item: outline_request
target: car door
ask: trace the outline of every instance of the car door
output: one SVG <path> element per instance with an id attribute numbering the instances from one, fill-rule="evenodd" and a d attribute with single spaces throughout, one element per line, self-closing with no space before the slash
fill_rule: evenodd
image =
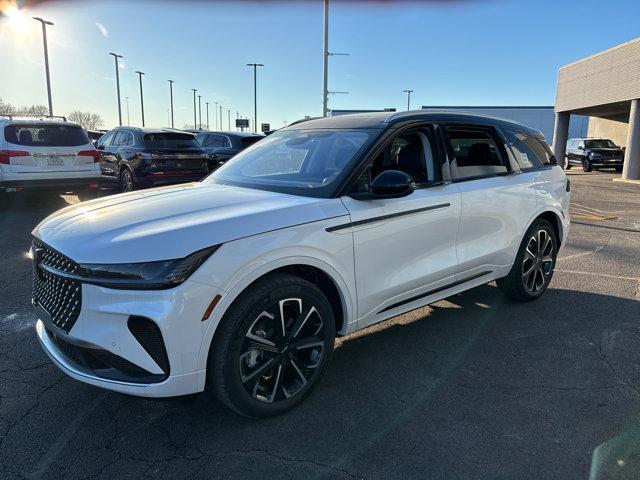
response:
<path id="1" fill-rule="evenodd" d="M 350 195 L 341 198 L 349 212 L 353 237 L 358 311 L 358 329 L 420 305 L 430 292 L 452 282 L 457 271 L 457 259 L 455 246 L 460 214 L 460 192 L 456 185 L 451 184 L 442 172 L 444 153 L 442 142 L 438 142 L 436 129 L 432 124 L 405 131 L 401 131 L 387 141 L 375 154 Z M 359 194 L 369 192 L 370 181 L 385 170 L 402 170 L 416 180 L 416 189 L 409 195 L 399 198 L 363 198 Z"/>
<path id="2" fill-rule="evenodd" d="M 104 176 L 111 179 L 117 179 L 119 171 L 116 159 L 110 149 L 118 131 L 116 130 L 112 130 L 103 135 L 96 143 L 96 147 L 100 154 L 100 165 L 103 177 Z"/>
<path id="3" fill-rule="evenodd" d="M 457 281 L 461 282 L 484 276 L 488 277 L 500 273 L 511 266 L 525 230 L 532 216 L 536 211 L 537 197 L 534 185 L 535 174 L 531 171 L 523 171 L 514 160 L 502 132 L 490 125 L 474 124 L 449 124 L 445 126 L 447 146 L 454 157 L 450 164 L 452 181 L 460 190 L 462 200 L 460 226 L 457 242 L 457 254 L 461 269 Z"/>

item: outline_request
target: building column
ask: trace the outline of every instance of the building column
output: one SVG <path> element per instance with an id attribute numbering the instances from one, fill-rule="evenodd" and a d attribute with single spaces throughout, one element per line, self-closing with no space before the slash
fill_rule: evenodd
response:
<path id="1" fill-rule="evenodd" d="M 627 179 L 640 180 L 640 99 L 631 100 L 629 123 L 627 140 L 622 178 Z"/>
<path id="2" fill-rule="evenodd" d="M 564 167 L 565 163 L 566 147 L 569 132 L 570 112 L 556 112 L 555 118 L 553 136 L 553 145 L 552 149 L 558 163 Z"/>

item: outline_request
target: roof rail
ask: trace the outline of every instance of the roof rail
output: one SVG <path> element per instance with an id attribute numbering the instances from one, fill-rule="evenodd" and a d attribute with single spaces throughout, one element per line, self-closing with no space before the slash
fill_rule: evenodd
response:
<path id="1" fill-rule="evenodd" d="M 64 116 L 47 115 L 27 114 L 0 114 L 0 117 L 6 117 L 12 120 L 15 118 L 37 118 L 41 119 L 48 118 L 52 118 L 50 119 L 56 118 L 60 119 L 65 122 L 69 120 Z"/>
<path id="2" fill-rule="evenodd" d="M 302 123 L 308 121 L 318 119 L 324 117 L 312 117 L 308 118 L 305 118 L 296 120 L 290 123 L 286 126 L 291 126 Z"/>

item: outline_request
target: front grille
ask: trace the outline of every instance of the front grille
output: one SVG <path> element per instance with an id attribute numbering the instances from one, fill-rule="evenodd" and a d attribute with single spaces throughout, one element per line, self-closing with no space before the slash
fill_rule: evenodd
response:
<path id="1" fill-rule="evenodd" d="M 77 263 L 52 249 L 42 242 L 34 238 L 32 243 L 31 252 L 33 259 L 33 303 L 43 308 L 50 315 L 53 325 L 68 333 L 75 323 L 79 315 L 81 307 L 81 283 L 61 276 L 50 273 L 40 266 L 46 266 L 64 273 L 76 274 L 80 268 Z"/>

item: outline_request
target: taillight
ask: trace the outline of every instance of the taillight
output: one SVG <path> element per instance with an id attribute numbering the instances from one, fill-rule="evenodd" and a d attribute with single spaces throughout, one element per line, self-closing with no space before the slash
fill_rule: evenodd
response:
<path id="1" fill-rule="evenodd" d="M 4 150 L 0 150 L 0 164 L 10 165 L 10 157 L 17 157 L 28 156 L 32 155 L 29 152 L 25 151 Z"/>
<path id="2" fill-rule="evenodd" d="M 97 150 L 86 150 L 82 151 L 78 151 L 77 156 L 89 156 L 93 157 L 93 162 L 96 163 L 100 161 L 100 152 Z"/>

